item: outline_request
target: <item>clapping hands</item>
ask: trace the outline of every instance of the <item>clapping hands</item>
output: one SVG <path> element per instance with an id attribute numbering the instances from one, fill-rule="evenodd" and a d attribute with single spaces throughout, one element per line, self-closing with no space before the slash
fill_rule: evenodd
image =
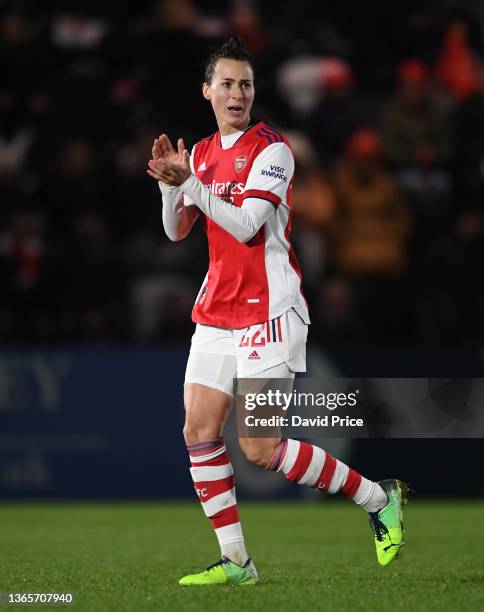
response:
<path id="1" fill-rule="evenodd" d="M 159 138 L 155 139 L 152 149 L 152 154 L 153 158 L 148 163 L 147 173 L 153 178 L 169 186 L 179 186 L 187 180 L 191 173 L 190 165 L 189 161 L 190 157 L 186 149 L 182 138 L 178 139 L 177 144 L 177 150 L 175 150 L 166 134 L 161 134 Z"/>

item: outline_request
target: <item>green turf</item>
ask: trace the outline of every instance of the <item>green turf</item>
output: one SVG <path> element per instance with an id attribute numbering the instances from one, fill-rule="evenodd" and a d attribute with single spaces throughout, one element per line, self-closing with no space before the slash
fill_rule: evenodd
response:
<path id="1" fill-rule="evenodd" d="M 407 544 L 402 559 L 385 568 L 378 567 L 365 513 L 350 503 L 242 504 L 241 511 L 247 541 L 262 580 L 254 587 L 178 587 L 177 580 L 181 575 L 202 569 L 218 559 L 218 550 L 209 524 L 196 504 L 43 505 L 0 505 L 0 591 L 74 591 L 78 597 L 75 608 L 11 607 L 1 609 L 101 611 L 223 611 L 345 611 L 362 610 L 461 611 L 484 610 L 484 503 L 423 503 L 415 501 L 406 508 Z"/>

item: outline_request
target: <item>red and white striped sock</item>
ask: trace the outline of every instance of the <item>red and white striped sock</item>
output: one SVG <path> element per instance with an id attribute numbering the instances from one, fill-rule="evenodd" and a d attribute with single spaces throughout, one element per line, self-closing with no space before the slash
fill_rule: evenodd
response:
<path id="1" fill-rule="evenodd" d="M 340 492 L 360 505 L 368 512 L 375 512 L 382 508 L 387 502 L 387 496 L 378 483 L 370 481 L 322 449 L 306 442 L 290 439 L 284 439 L 278 444 L 268 465 L 267 470 L 283 472 L 288 480 L 333 494 Z"/>
<path id="2" fill-rule="evenodd" d="M 191 445 L 187 445 L 190 457 L 191 465 L 190 471 L 193 479 L 195 488 L 206 516 L 211 519 L 221 550 L 222 556 L 226 556 L 239 565 L 244 565 L 248 558 L 241 526 L 236 500 L 233 470 L 228 453 L 222 438 Z"/>

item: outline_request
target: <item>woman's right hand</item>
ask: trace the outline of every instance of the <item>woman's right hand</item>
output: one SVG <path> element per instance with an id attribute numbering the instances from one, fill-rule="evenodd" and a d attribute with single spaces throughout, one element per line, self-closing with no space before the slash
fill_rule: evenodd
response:
<path id="1" fill-rule="evenodd" d="M 154 160 L 160 160 L 169 162 L 174 163 L 178 160 L 178 153 L 173 147 L 167 135 L 162 133 L 158 138 L 155 139 L 153 144 L 152 151 L 152 155 Z"/>

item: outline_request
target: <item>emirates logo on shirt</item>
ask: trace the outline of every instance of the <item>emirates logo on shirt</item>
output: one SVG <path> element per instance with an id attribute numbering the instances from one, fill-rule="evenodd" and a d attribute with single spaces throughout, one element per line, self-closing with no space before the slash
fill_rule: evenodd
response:
<path id="1" fill-rule="evenodd" d="M 234 163 L 234 168 L 237 173 L 241 172 L 245 167 L 247 163 L 247 159 L 248 159 L 246 155 L 240 155 L 235 158 Z"/>

